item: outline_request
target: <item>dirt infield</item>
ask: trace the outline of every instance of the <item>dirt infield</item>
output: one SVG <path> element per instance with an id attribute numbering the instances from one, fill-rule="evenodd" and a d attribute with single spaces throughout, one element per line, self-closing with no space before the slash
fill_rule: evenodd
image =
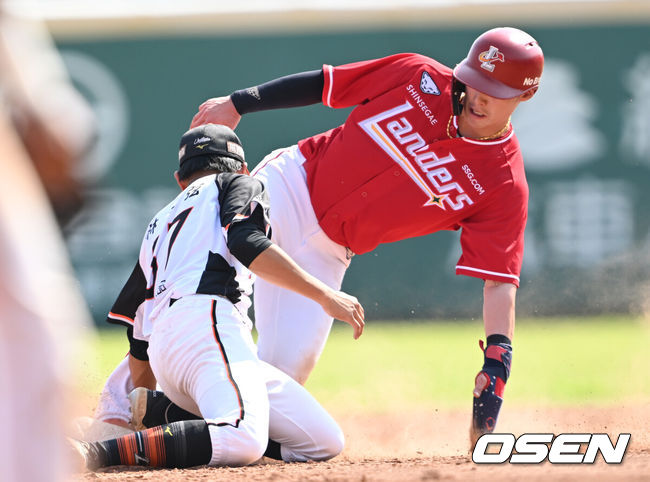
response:
<path id="1" fill-rule="evenodd" d="M 338 415 L 337 418 L 346 435 L 346 448 L 342 455 L 328 462 L 297 464 L 288 464 L 264 459 L 256 465 L 242 468 L 200 468 L 181 470 L 151 470 L 136 468 L 117 468 L 91 474 L 81 474 L 74 477 L 74 481 L 123 480 L 205 481 L 210 480 L 245 481 L 381 481 L 478 480 L 500 481 L 523 480 L 527 481 L 570 480 L 650 480 L 650 403 L 640 403 L 613 408 L 504 408 L 498 431 L 519 434 L 526 432 L 549 433 L 609 433 L 613 441 L 621 433 L 632 433 L 631 441 L 622 465 L 608 465 L 599 457 L 594 465 L 553 465 L 546 463 L 539 465 L 477 465 L 472 462 L 467 441 L 468 411 L 411 411 L 401 414 L 377 415 Z"/>

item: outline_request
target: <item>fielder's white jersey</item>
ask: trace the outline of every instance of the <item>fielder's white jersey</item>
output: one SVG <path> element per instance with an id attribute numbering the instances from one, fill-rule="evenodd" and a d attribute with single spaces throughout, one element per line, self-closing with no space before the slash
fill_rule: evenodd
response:
<path id="1" fill-rule="evenodd" d="M 251 262 L 238 250 L 239 259 L 232 254 L 229 248 L 229 230 L 234 223 L 254 224 L 254 228 L 268 235 L 268 201 L 266 192 L 261 182 L 248 176 L 230 173 L 207 175 L 196 180 L 153 217 L 144 234 L 138 262 L 108 316 L 108 321 L 133 326 L 133 338 L 148 341 L 157 317 L 161 311 L 182 297 L 194 294 L 218 295 L 229 299 L 245 318 L 251 304 L 250 297 L 254 276 L 240 260 Z"/>

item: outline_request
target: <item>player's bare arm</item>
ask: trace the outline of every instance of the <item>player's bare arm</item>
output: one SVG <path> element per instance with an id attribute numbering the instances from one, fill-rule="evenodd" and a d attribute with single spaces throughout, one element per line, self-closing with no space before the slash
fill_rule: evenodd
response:
<path id="1" fill-rule="evenodd" d="M 281 287 L 294 291 L 319 303 L 329 315 L 351 325 L 354 330 L 354 338 L 358 339 L 364 329 L 364 310 L 357 298 L 340 291 L 335 291 L 302 269 L 280 248 L 276 245 L 271 245 L 254 259 L 249 266 L 250 270 L 258 276 Z"/>
<path id="2" fill-rule="evenodd" d="M 480 435 L 493 430 L 497 420 L 503 399 L 505 385 L 509 377 L 512 358 L 512 338 L 514 333 L 515 317 L 515 300 L 517 287 L 513 284 L 486 280 L 484 287 L 484 304 L 483 308 L 484 324 L 486 335 L 486 346 L 481 341 L 480 346 L 484 353 L 484 364 L 480 371 L 475 378 L 475 386 L 473 392 L 473 416 L 470 431 L 470 442 L 473 446 Z"/>
<path id="3" fill-rule="evenodd" d="M 515 320 L 515 300 L 517 289 L 515 285 L 511 283 L 503 283 L 491 280 L 486 280 L 484 286 L 483 318 L 486 336 L 497 334 L 504 335 L 512 340 L 514 334 Z"/>
<path id="4" fill-rule="evenodd" d="M 134 387 L 144 387 L 151 390 L 156 390 L 156 379 L 151 369 L 149 362 L 144 360 L 140 360 L 136 358 L 131 354 L 129 354 L 129 365 L 131 377 Z"/>

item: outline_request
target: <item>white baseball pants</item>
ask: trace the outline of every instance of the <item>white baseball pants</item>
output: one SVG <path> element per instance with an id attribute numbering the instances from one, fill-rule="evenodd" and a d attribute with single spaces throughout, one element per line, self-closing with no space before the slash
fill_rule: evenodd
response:
<path id="1" fill-rule="evenodd" d="M 259 459 L 264 453 L 268 440 L 269 406 L 264 380 L 260 375 L 259 363 L 250 331 L 250 324 L 229 301 L 223 298 L 203 295 L 195 295 L 181 298 L 163 312 L 155 321 L 149 343 L 148 353 L 152 370 L 160 387 L 172 401 L 187 411 L 201 415 L 209 425 L 213 452 L 210 465 L 247 465 Z"/>
<path id="2" fill-rule="evenodd" d="M 272 152 L 256 168 L 251 174 L 265 183 L 270 197 L 270 218 L 272 230 L 272 240 L 285 251 L 305 270 L 332 288 L 339 290 L 350 261 L 346 248 L 332 241 L 320 227 L 310 201 L 303 164 L 305 159 L 297 147 L 292 147 Z M 319 359 L 329 334 L 333 320 L 317 303 L 294 292 L 284 289 L 258 278 L 254 286 L 255 325 L 259 335 L 257 344 L 259 358 L 282 370 L 303 385 Z"/>
<path id="3" fill-rule="evenodd" d="M 156 331 L 152 335 L 149 348 L 150 362 L 161 388 L 174 403 L 212 423 L 223 423 L 227 425 L 210 426 L 213 449 L 212 465 L 241 465 L 260 458 L 269 438 L 281 444 L 281 454 L 284 461 L 293 462 L 330 459 L 342 451 L 344 443 L 343 433 L 333 419 L 306 389 L 278 369 L 257 359 L 247 323 L 227 300 L 217 297 L 217 332 L 230 366 L 232 383 L 215 337 L 211 319 L 212 297 L 199 295 L 179 299 L 170 309 L 166 321 L 156 320 Z M 129 413 L 127 390 L 131 384 L 128 363 L 122 361 L 107 380 L 95 417 L 104 420 Z M 206 320 L 199 330 L 192 331 L 186 324 L 194 315 Z M 240 392 L 244 415 L 238 424 L 241 407 L 235 395 L 235 384 Z"/>

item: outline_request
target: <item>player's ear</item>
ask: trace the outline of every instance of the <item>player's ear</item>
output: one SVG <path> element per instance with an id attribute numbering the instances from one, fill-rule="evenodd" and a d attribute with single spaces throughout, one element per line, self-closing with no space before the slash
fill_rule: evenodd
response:
<path id="1" fill-rule="evenodd" d="M 174 171 L 174 177 L 177 183 L 181 190 L 184 190 L 187 186 L 185 185 L 187 184 L 180 180 L 180 179 L 178 175 L 178 171 Z"/>
<path id="2" fill-rule="evenodd" d="M 534 88 L 528 91 L 527 91 L 520 96 L 520 100 L 522 101 L 526 101 L 533 97 L 533 96 L 536 92 L 538 88 L 539 87 L 534 87 Z"/>

